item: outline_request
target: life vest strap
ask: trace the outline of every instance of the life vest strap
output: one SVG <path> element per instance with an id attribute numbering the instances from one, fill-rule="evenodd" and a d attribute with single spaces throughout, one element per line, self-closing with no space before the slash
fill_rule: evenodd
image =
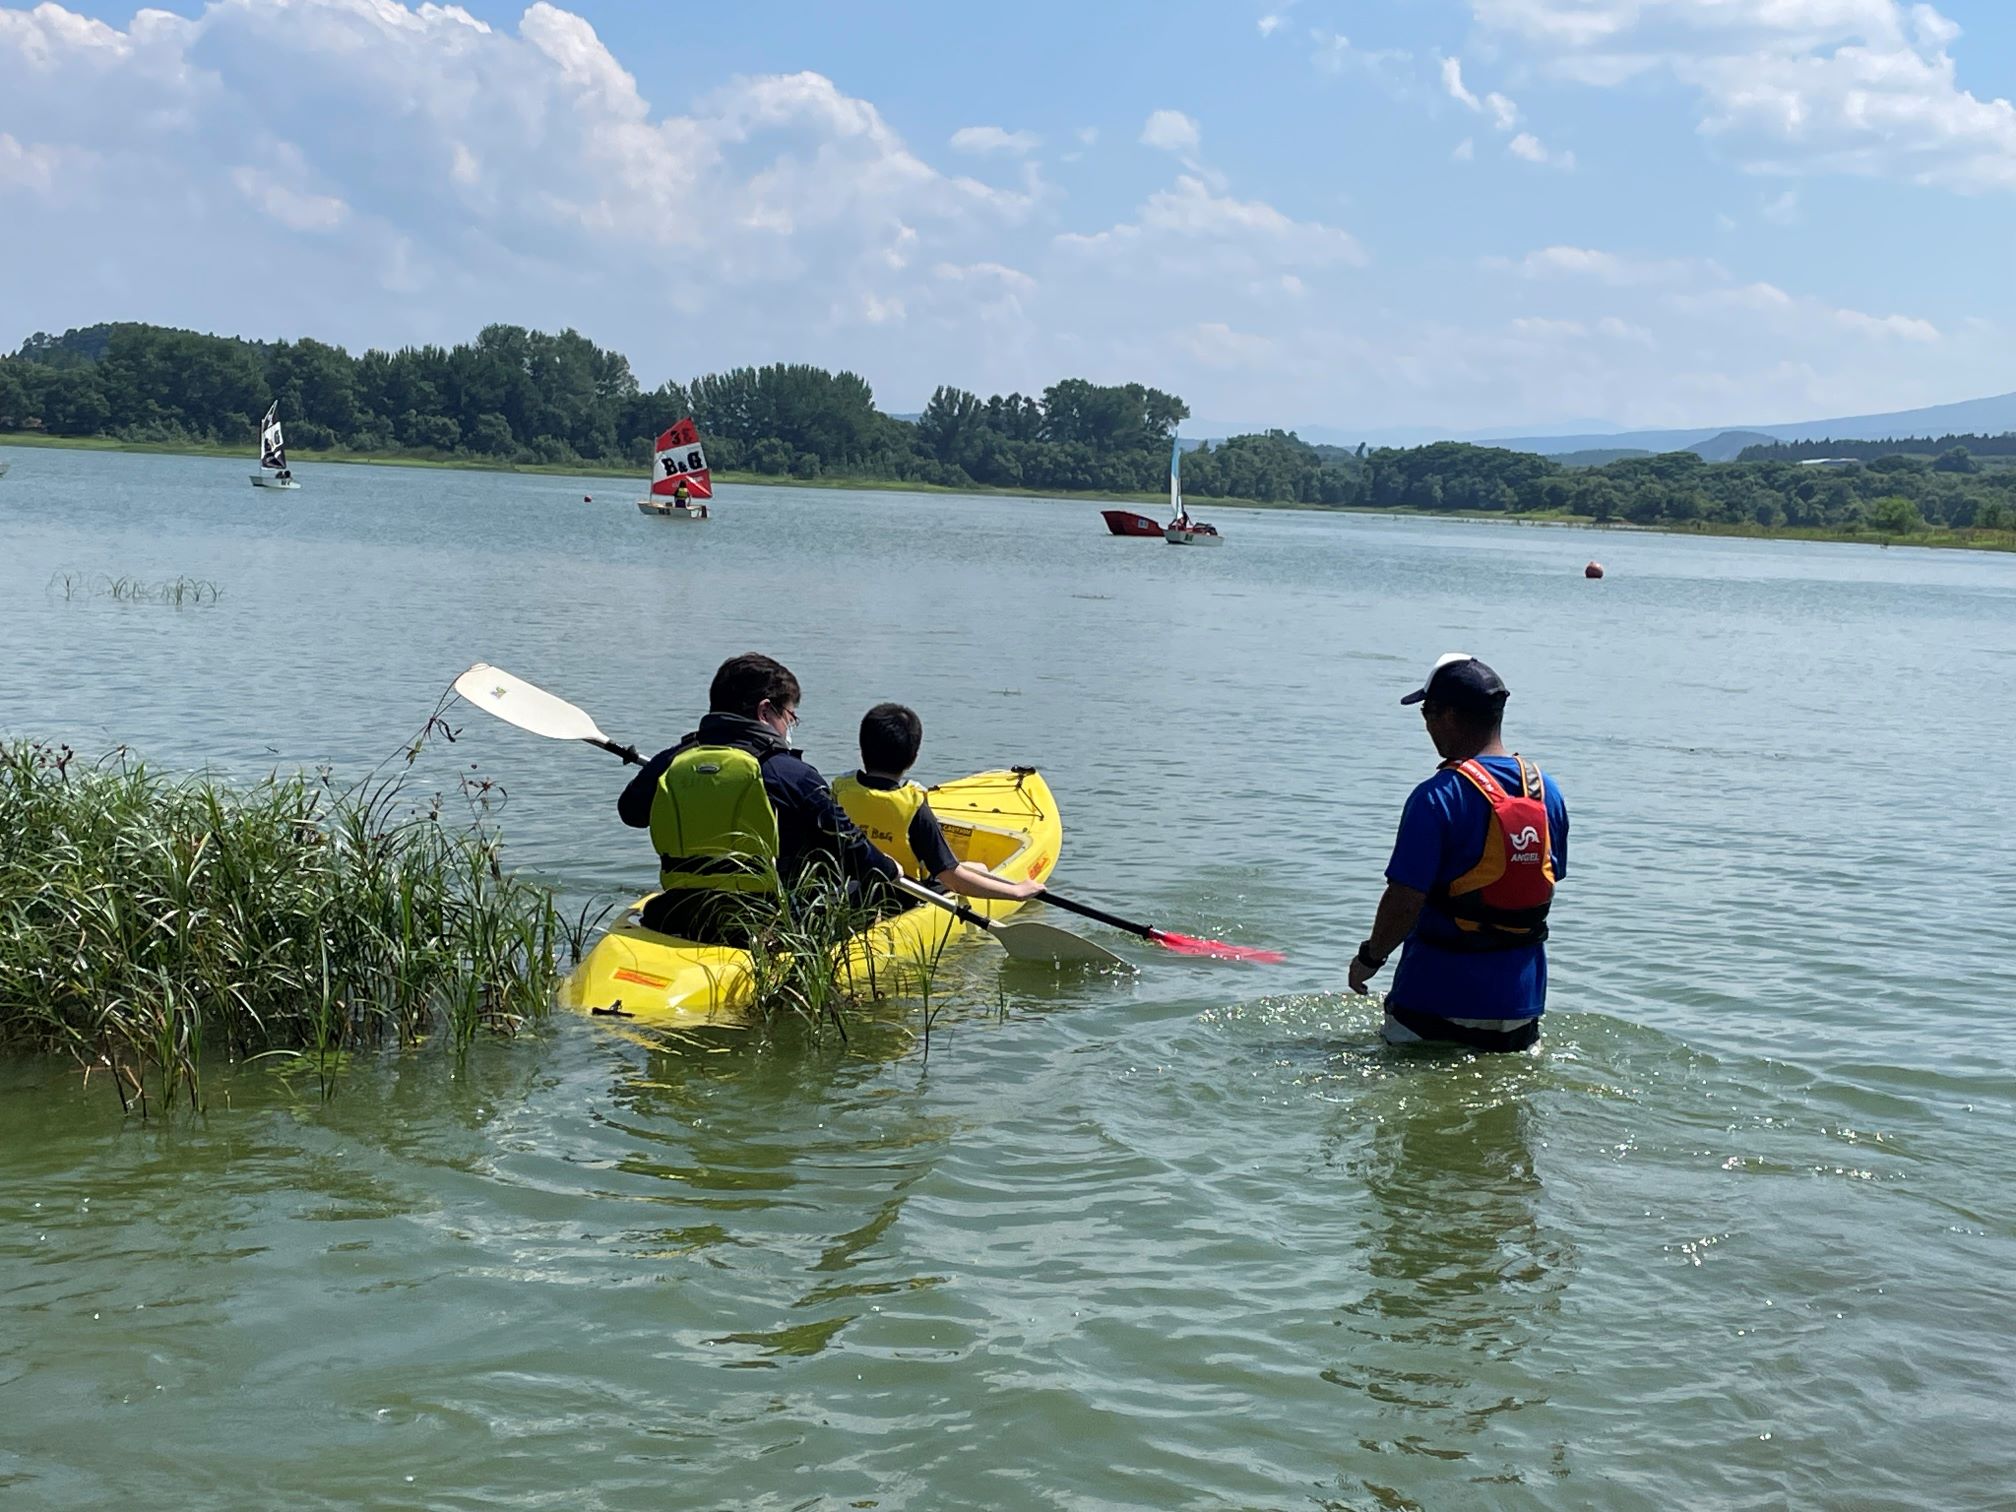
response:
<path id="1" fill-rule="evenodd" d="M 659 860 L 661 871 L 696 876 L 742 875 L 763 876 L 767 875 L 765 866 L 759 861 L 746 857 L 728 855 L 672 857 L 661 854 Z"/>

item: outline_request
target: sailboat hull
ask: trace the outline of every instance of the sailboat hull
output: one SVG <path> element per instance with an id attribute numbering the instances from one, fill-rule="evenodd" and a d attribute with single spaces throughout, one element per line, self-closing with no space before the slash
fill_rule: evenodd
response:
<path id="1" fill-rule="evenodd" d="M 699 523 L 710 519 L 711 515 L 700 508 L 686 507 L 652 498 L 637 500 L 637 506 L 642 514 L 677 523 Z"/>
<path id="2" fill-rule="evenodd" d="M 1163 531 L 1166 542 L 1173 545 L 1217 546 L 1222 544 L 1223 537 L 1214 530 L 1196 529 L 1186 529 L 1171 525 Z"/>
<path id="3" fill-rule="evenodd" d="M 1164 527 L 1160 522 L 1149 516 L 1128 510 L 1108 509 L 1101 512 L 1110 534 L 1123 537 L 1158 538 L 1162 536 Z"/>
<path id="4" fill-rule="evenodd" d="M 255 473 L 249 476 L 251 484 L 256 487 L 287 490 L 298 490 L 301 486 L 298 480 L 276 478 L 268 474 Z"/>

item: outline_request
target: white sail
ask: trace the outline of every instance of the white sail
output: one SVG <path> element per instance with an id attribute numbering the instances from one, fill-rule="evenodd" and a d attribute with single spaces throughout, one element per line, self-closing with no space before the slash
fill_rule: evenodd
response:
<path id="1" fill-rule="evenodd" d="M 282 429 L 278 414 L 276 401 L 269 408 L 261 423 L 260 452 L 260 467 L 283 471 L 287 469 Z"/>
<path id="2" fill-rule="evenodd" d="M 1172 436 L 1172 449 L 1170 465 L 1170 503 L 1172 519 L 1181 518 L 1183 513 L 1180 480 L 1180 437 Z"/>

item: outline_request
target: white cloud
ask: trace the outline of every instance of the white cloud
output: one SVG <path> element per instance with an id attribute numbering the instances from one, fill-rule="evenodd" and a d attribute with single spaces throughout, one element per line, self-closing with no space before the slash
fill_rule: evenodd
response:
<path id="1" fill-rule="evenodd" d="M 752 349 L 845 359 L 845 327 L 901 323 L 935 264 L 1006 260 L 984 244 L 1030 216 L 1044 193 L 1031 164 L 1019 185 L 1003 188 L 933 167 L 908 146 L 874 106 L 813 72 L 726 79 L 708 93 L 667 90 L 679 113 L 660 113 L 584 19 L 539 0 L 510 28 L 491 28 L 453 7 L 382 0 L 214 0 L 191 18 L 142 9 L 124 31 L 47 2 L 31 10 L 0 9 L 0 187 L 40 191 L 50 203 L 34 238 L 0 236 L 0 277 L 16 319 L 59 326 L 99 318 L 146 288 L 154 318 L 266 336 L 308 331 L 353 343 L 464 338 L 491 319 L 583 327 L 654 372 L 748 359 Z M 961 146 L 1016 150 L 1022 134 L 982 127 Z M 146 234 L 108 242 L 103 218 L 113 214 Z M 677 323 L 675 340 L 644 339 L 654 316 Z"/>
<path id="2" fill-rule="evenodd" d="M 1775 285 L 1762 281 L 1736 286 L 1668 295 L 1669 306 L 1690 315 L 1733 315 L 1746 319 L 1763 319 L 1784 330 L 1809 333 L 1817 329 L 1843 331 L 1859 337 L 1923 344 L 1941 341 L 1941 331 L 1929 320 L 1895 314 L 1880 316 L 1849 308 L 1835 307 L 1813 297 L 1793 295 Z"/>
<path id="3" fill-rule="evenodd" d="M 1484 27 L 1534 45 L 1543 66 L 1565 79 L 1612 88 L 1658 68 L 1695 93 L 1701 129 L 1755 168 L 1784 173 L 1816 171 L 1889 176 L 1971 192 L 2016 190 L 2016 108 L 2005 98 L 1984 99 L 1959 85 L 1951 49 L 1960 29 L 1930 5 L 1890 0 L 1470 0 Z"/>
<path id="4" fill-rule="evenodd" d="M 1460 60 L 1453 57 L 1443 57 L 1440 64 L 1443 86 L 1448 95 L 1473 111 L 1482 111 L 1482 104 L 1478 97 L 1467 88 L 1463 80 Z"/>
<path id="5" fill-rule="evenodd" d="M 1576 339 L 1588 335 L 1588 327 L 1579 320 L 1538 317 L 1518 317 L 1511 322 L 1511 327 L 1515 333 L 1521 336 L 1547 340 L 1572 337 Z"/>
<path id="6" fill-rule="evenodd" d="M 1657 345 L 1652 332 L 1643 326 L 1631 323 L 1614 316 L 1605 316 L 1596 323 L 1596 333 L 1613 340 L 1631 343 L 1651 349 Z"/>
<path id="7" fill-rule="evenodd" d="M 246 199 L 282 225 L 296 231 L 330 231 L 343 224 L 350 214 L 348 204 L 334 196 L 303 193 L 268 171 L 242 165 L 231 169 L 230 180 Z"/>
<path id="8" fill-rule="evenodd" d="M 972 154 L 997 154 L 1026 155 L 1040 146 L 1040 138 L 1027 131 L 1011 131 L 995 125 L 962 127 L 952 134 L 949 144 L 955 151 Z"/>
<path id="9" fill-rule="evenodd" d="M 1759 211 L 1766 221 L 1782 227 L 1789 227 L 1798 224 L 1801 218 L 1799 192 L 1795 189 L 1787 189 L 1782 193 L 1767 200 Z"/>
<path id="10" fill-rule="evenodd" d="M 1036 286 L 1034 278 L 1019 270 L 996 262 L 981 262 L 964 265 L 941 262 L 934 267 L 933 276 L 949 282 L 992 284 L 1013 292 L 1024 293 L 1033 291 Z"/>
<path id="11" fill-rule="evenodd" d="M 97 161 L 96 154 L 79 149 L 20 141 L 7 132 L 0 131 L 0 193 L 13 188 L 45 195 L 55 195 L 79 175 L 89 170 Z"/>
<path id="12" fill-rule="evenodd" d="M 1284 24 L 1283 18 L 1278 14 L 1269 13 L 1260 17 L 1257 23 L 1258 31 L 1263 38 L 1270 36 Z"/>
<path id="13" fill-rule="evenodd" d="M 1572 170 L 1576 164 L 1573 151 L 1552 152 L 1536 137 L 1529 133 L 1519 133 L 1506 146 L 1510 154 L 1537 165 L 1558 167 L 1564 170 Z"/>
<path id="14" fill-rule="evenodd" d="M 1416 91 L 1412 68 L 1413 54 L 1403 49 L 1371 49 L 1355 46 L 1346 35 L 1312 28 L 1308 35 L 1314 46 L 1312 58 L 1317 67 L 1327 73 L 1340 75 L 1350 73 L 1371 77 L 1394 96 L 1405 98 Z"/>
<path id="15" fill-rule="evenodd" d="M 1475 152 L 1475 144 L 1473 138 L 1465 138 L 1452 150 L 1451 157 L 1455 161 L 1468 163 L 1474 160 Z"/>
<path id="16" fill-rule="evenodd" d="M 1180 153 L 1197 151 L 1201 141 L 1201 134 L 1197 123 L 1184 113 L 1171 109 L 1158 109 L 1151 113 L 1144 124 L 1139 140 L 1142 144 L 1165 151 Z"/>
<path id="17" fill-rule="evenodd" d="M 1235 330 L 1223 322 L 1198 323 L 1183 334 L 1183 343 L 1192 356 L 1201 362 L 1213 367 L 1253 367 L 1270 361 L 1276 350 L 1276 342 L 1264 336 Z"/>
<path id="18" fill-rule="evenodd" d="M 1653 259 L 1625 256 L 1602 250 L 1555 244 L 1529 253 L 1515 263 L 1501 258 L 1486 258 L 1483 264 L 1488 268 L 1515 271 L 1529 278 L 1566 277 L 1587 277 L 1613 287 L 1672 284 L 1694 279 L 1705 273 L 1720 273 L 1716 266 L 1682 259 Z"/>
<path id="19" fill-rule="evenodd" d="M 1089 147 L 1100 132 L 1052 115 L 909 143 L 877 107 L 815 72 L 718 78 L 698 92 L 637 56 L 614 57 L 583 19 L 544 2 L 493 28 L 450 6 L 388 0 L 185 0 L 186 17 L 143 8 L 118 27 L 48 4 L 1 3 L 0 96 L 0 308 L 22 334 L 124 314 L 259 336 L 315 334 L 356 347 L 465 339 L 490 320 L 577 329 L 631 357 L 647 382 L 747 362 L 799 360 L 868 373 L 886 405 L 913 408 L 938 383 L 1025 393 L 1067 374 L 1164 383 L 1204 415 L 1280 424 L 1442 423 L 1462 429 L 1583 413 L 1639 423 L 1698 423 L 1893 408 L 1989 387 L 2006 368 L 2007 335 L 1926 304 L 1922 316 L 1846 285 L 1823 298 L 1735 279 L 1708 261 L 1562 244 L 1488 262 L 1501 275 L 1450 282 L 1419 266 L 1375 268 L 1334 209 L 1345 181 L 1292 177 L 1265 194 L 1200 163 L 1201 125 L 1175 109 L 1121 126 L 1171 154 L 1165 184 L 1114 204 L 1085 182 L 1069 202 L 1035 176 L 1038 152 Z M 1534 83 L 1553 69 L 1505 25 L 1484 28 L 1444 107 L 1436 61 L 1308 38 L 1297 10 L 1266 0 L 1284 42 L 1441 111 L 1459 161 L 1530 134 L 1549 161 L 1566 160 Z M 1582 12 L 1621 18 L 1614 40 L 1556 50 L 1589 78 L 1656 77 L 1666 98 L 1710 98 L 1678 74 L 1673 42 L 1709 35 L 1661 0 L 1586 0 Z M 1924 60 L 1953 45 L 1948 25 L 1904 10 L 1900 45 Z M 1717 130 L 1756 161 L 1814 161 L 1740 123 Z M 1770 35 L 1720 32 L 1689 57 L 1735 56 Z M 1743 196 L 1753 220 L 1782 183 Z M 1699 8 L 1760 10 L 1754 0 L 1699 0 Z M 144 226 L 144 235 L 108 239 L 106 224 Z M 1808 9 L 1872 0 L 1776 0 Z M 1569 9 L 1555 0 L 1523 0 L 1537 14 Z M 1517 105 L 1484 84 L 1521 88 Z"/>
<path id="20" fill-rule="evenodd" d="M 1440 64 L 1443 87 L 1447 94 L 1474 114 L 1489 116 L 1491 126 L 1502 134 L 1513 134 L 1521 121 L 1521 111 L 1516 102 L 1502 92 L 1490 91 L 1480 98 L 1464 81 L 1460 59 L 1444 56 Z M 1508 152 L 1527 161 L 1565 168 L 1574 167 L 1573 152 L 1550 153 L 1530 132 L 1519 132 L 1508 144 Z M 1471 153 L 1459 149 L 1459 160 L 1468 161 Z"/>
<path id="21" fill-rule="evenodd" d="M 1064 233 L 1054 240 L 1059 250 L 1078 258 L 1109 259 L 1133 276 L 1153 272 L 1189 277 L 1276 274 L 1288 270 L 1364 265 L 1368 259 L 1357 241 L 1348 231 L 1316 222 L 1297 221 L 1263 201 L 1239 199 L 1214 192 L 1201 178 L 1185 173 L 1169 188 L 1150 196 L 1133 219 L 1092 234 Z M 1294 287 L 1299 293 L 1303 283 L 1296 277 Z"/>

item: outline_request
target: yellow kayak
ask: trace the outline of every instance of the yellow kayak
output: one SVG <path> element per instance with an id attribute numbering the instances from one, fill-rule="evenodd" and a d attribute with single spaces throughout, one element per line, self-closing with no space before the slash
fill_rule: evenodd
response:
<path id="1" fill-rule="evenodd" d="M 641 899 L 620 923 L 606 931 L 562 985 L 561 1005 L 649 1027 L 685 1027 L 746 1022 L 755 974 L 749 951 L 703 944 L 645 929 L 638 920 Z M 1055 801 L 1043 777 L 1031 768 L 985 772 L 930 788 L 928 798 L 954 854 L 1012 881 L 1048 879 L 1056 864 L 1063 834 Z M 940 907 L 923 904 L 886 918 L 851 938 L 842 964 L 850 987 L 861 993 L 887 992 L 916 975 L 919 962 L 932 960 L 949 939 L 970 927 Z M 999 919 L 1021 907 L 1017 901 L 961 899 L 971 909 Z"/>

